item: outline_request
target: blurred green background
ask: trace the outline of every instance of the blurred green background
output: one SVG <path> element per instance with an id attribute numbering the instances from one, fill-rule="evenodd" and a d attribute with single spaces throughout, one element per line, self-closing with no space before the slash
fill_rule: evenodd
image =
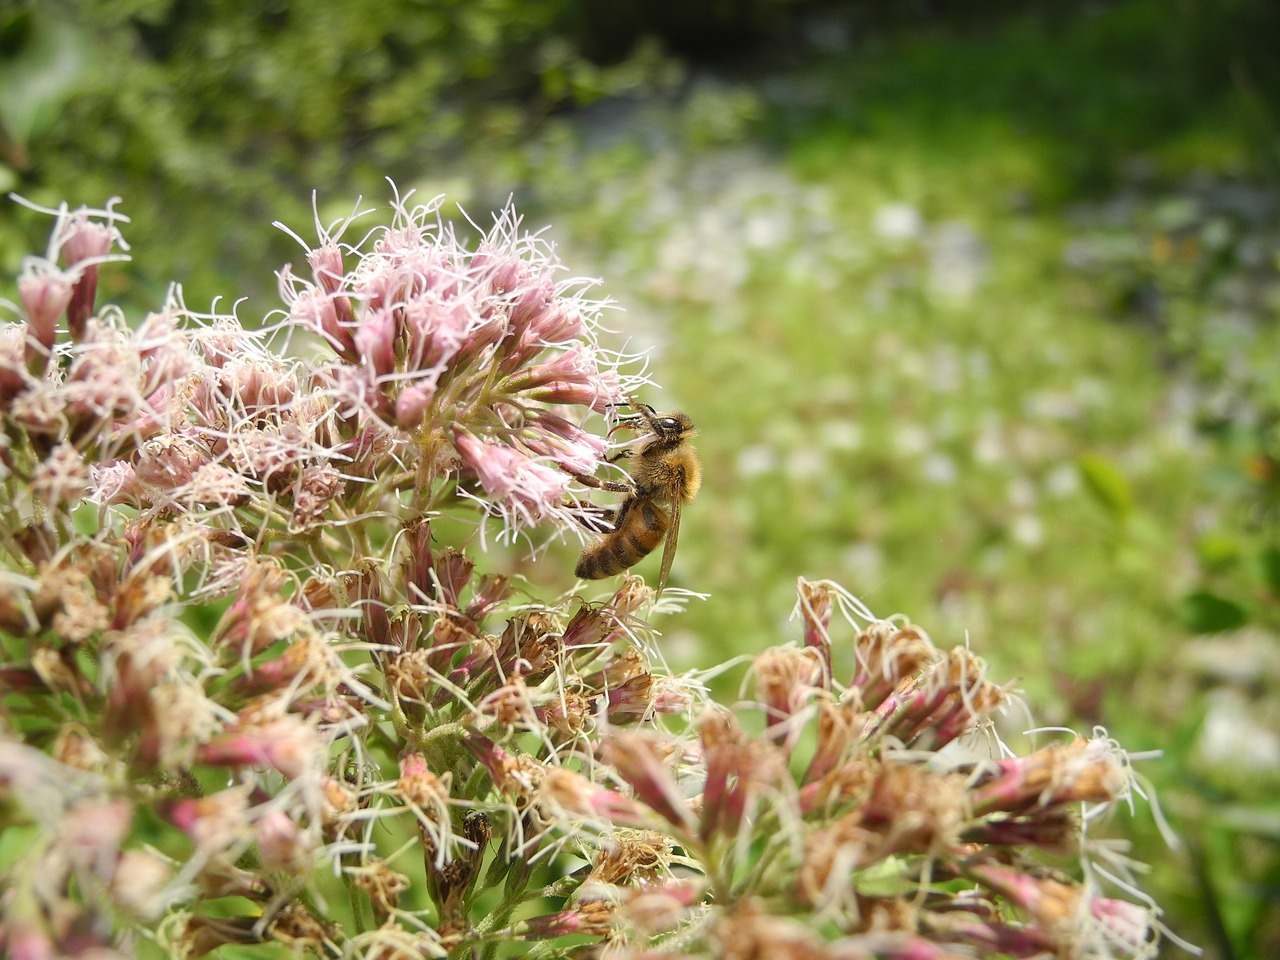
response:
<path id="1" fill-rule="evenodd" d="M 683 408 L 700 424 L 707 485 L 686 518 L 673 583 L 711 595 L 663 623 L 672 664 L 701 667 L 789 639 L 795 576 L 838 579 L 882 616 L 906 612 L 944 646 L 970 641 L 999 679 L 1016 677 L 1037 723 L 1107 728 L 1131 750 L 1164 752 L 1140 764 L 1183 842 L 1169 850 L 1145 805 L 1107 832 L 1130 837 L 1171 928 L 1215 958 L 1280 957 L 1280 536 L 1280 56 L 1280 5 L 1270 0 L 1095 0 L 1091 2 L 917 2 L 474 0 L 353 1 L 44 0 L 0 6 L 0 186 L 42 203 L 98 204 L 121 195 L 136 265 L 103 271 L 106 295 L 136 311 L 157 308 L 175 280 L 193 309 L 246 294 L 242 318 L 274 308 L 274 268 L 301 257 L 275 219 L 308 237 L 313 189 L 324 221 L 389 197 L 385 176 L 425 198 L 443 190 L 481 224 L 513 194 L 531 229 L 547 224 L 572 272 L 605 277 L 620 345 L 653 348 L 654 405 Z M 43 250 L 48 223 L 9 203 L 0 210 L 0 260 L 11 279 L 26 252 Z M 539 591 L 569 590 L 572 543 L 522 571 Z"/>

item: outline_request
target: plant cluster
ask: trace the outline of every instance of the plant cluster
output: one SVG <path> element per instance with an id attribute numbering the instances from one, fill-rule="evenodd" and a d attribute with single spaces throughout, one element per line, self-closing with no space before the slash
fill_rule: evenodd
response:
<path id="1" fill-rule="evenodd" d="M 177 293 L 133 328 L 115 307 L 95 308 L 98 272 L 126 250 L 116 210 L 58 210 L 49 251 L 24 263 L 14 320 L 0 328 L 4 567 L 0 588 L 0 943 L 12 958 L 204 955 L 221 947 L 284 944 L 304 955 L 371 958 L 529 956 L 899 958 L 1152 956 L 1157 912 L 1126 879 L 1086 853 L 1086 824 L 1135 790 L 1125 753 L 1100 733 L 1017 755 L 996 738 L 993 718 L 1009 699 L 967 647 L 940 652 L 917 626 L 877 619 L 833 583 L 799 581 L 799 640 L 761 653 L 749 669 L 749 696 L 733 709 L 710 702 L 697 676 L 669 676 L 656 653 L 653 592 L 632 575 L 597 598 L 548 594 L 544 568 L 529 582 L 491 569 L 491 539 L 540 546 L 583 525 L 575 478 L 604 468 L 608 442 L 585 427 L 644 382 L 629 359 L 600 346 L 602 307 L 583 280 L 562 278 L 553 251 L 506 210 L 473 249 L 462 246 L 435 206 L 397 197 L 392 222 L 355 237 L 356 213 L 306 245 L 307 277 L 280 270 L 281 309 L 258 330 L 229 314 L 191 312 Z M 1127 900 L 1102 893 L 1106 877 L 1120 882 Z"/>

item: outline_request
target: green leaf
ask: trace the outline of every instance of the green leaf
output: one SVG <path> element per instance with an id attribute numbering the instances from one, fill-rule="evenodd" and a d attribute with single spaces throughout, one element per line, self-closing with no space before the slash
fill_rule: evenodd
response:
<path id="1" fill-rule="evenodd" d="M 1133 502 L 1132 490 L 1126 478 L 1115 466 L 1101 456 L 1085 452 L 1078 458 L 1077 464 L 1086 488 L 1092 496 L 1117 518 L 1122 518 L 1132 510 Z"/>
<path id="2" fill-rule="evenodd" d="M 1222 632 L 1238 628 L 1246 623 L 1248 619 L 1247 611 L 1241 605 L 1207 591 L 1194 591 L 1185 596 L 1180 605 L 1180 617 L 1189 630 L 1196 633 L 1207 633 Z"/>

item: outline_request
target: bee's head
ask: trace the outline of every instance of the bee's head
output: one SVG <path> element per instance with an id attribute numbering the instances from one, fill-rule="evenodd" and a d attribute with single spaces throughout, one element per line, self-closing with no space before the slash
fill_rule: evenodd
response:
<path id="1" fill-rule="evenodd" d="M 638 430 L 647 427 L 656 440 L 662 443 L 673 443 L 688 439 L 696 435 L 697 431 L 691 420 L 686 414 L 679 412 L 657 413 L 649 404 L 631 403 L 636 414 L 620 418 L 610 434 L 617 430 L 625 429 Z"/>
<path id="2" fill-rule="evenodd" d="M 679 411 L 660 414 L 653 414 L 645 418 L 649 426 L 660 439 L 667 440 L 682 440 L 694 436 L 697 432 L 690 418 Z"/>

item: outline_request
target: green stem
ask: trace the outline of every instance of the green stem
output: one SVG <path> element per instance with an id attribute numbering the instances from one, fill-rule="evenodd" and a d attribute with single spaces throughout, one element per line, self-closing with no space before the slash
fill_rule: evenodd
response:
<path id="1" fill-rule="evenodd" d="M 353 925 L 357 934 L 362 933 L 367 929 L 362 897 L 353 877 L 350 873 L 344 872 L 343 879 L 347 892 L 349 905 L 353 920 Z"/>

